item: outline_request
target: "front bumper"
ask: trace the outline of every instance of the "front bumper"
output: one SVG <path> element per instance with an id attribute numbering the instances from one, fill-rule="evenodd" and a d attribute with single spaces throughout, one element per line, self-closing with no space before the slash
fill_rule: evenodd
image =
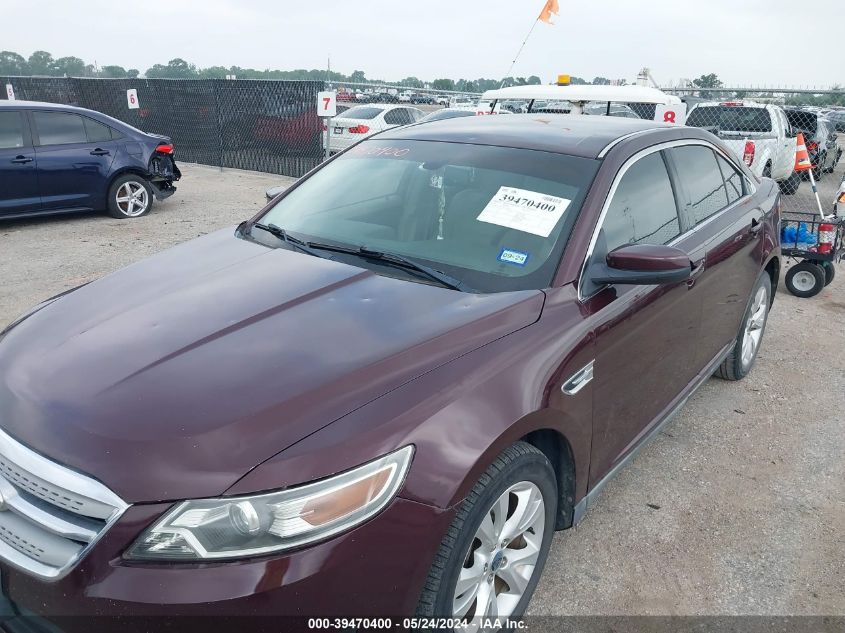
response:
<path id="1" fill-rule="evenodd" d="M 277 630 L 303 627 L 307 617 L 392 617 L 413 615 L 430 565 L 454 513 L 397 497 L 381 514 L 355 529 L 313 546 L 277 556 L 225 563 L 205 564 L 129 563 L 121 555 L 139 533 L 171 507 L 167 504 L 132 506 L 86 557 L 65 577 L 52 583 L 40 580 L 0 562 L 3 594 L 11 603 L 14 614 L 35 614 L 25 618 L 30 626 L 42 626 L 44 630 L 81 631 L 114 630 L 119 617 L 121 630 L 133 630 L 129 623 L 147 631 L 164 628 L 167 622 L 175 618 L 203 619 L 201 630 L 232 630 L 225 618 L 246 616 L 274 624 Z M 1 630 L 14 630 L 2 623 Z"/>

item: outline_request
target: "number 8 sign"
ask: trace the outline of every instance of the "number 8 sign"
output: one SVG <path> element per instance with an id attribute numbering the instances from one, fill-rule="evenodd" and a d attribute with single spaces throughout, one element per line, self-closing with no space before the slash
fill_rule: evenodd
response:
<path id="1" fill-rule="evenodd" d="M 656 104 L 654 120 L 660 122 L 668 123 L 676 125 L 684 125 L 686 119 L 687 103 L 674 103 L 672 104 Z"/>
<path id="2" fill-rule="evenodd" d="M 318 92 L 317 103 L 317 112 L 319 117 L 332 117 L 336 116 L 336 97 L 337 93 L 332 91 L 324 91 L 322 92 Z"/>

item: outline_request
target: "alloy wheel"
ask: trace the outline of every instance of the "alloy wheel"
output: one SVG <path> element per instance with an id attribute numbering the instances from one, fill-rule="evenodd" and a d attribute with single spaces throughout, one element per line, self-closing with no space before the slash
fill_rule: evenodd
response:
<path id="1" fill-rule="evenodd" d="M 136 217 L 143 214 L 147 210 L 149 202 L 149 193 L 144 185 L 136 181 L 127 181 L 120 186 L 116 193 L 116 203 L 121 212 L 128 217 Z"/>
<path id="2" fill-rule="evenodd" d="M 523 596 L 535 572 L 545 529 L 545 504 L 540 490 L 533 482 L 523 481 L 511 486 L 502 493 L 485 515 L 471 543 L 458 577 L 453 600 L 453 616 L 466 621 L 469 629 L 479 628 L 479 618 L 507 618 L 513 613 Z"/>
<path id="3" fill-rule="evenodd" d="M 752 303 L 749 317 L 746 324 L 742 343 L 741 360 L 743 367 L 749 367 L 753 360 L 758 350 L 764 327 L 766 322 L 768 307 L 768 294 L 765 287 L 760 287 L 757 292 Z M 802 273 L 798 273 L 797 277 Z"/>

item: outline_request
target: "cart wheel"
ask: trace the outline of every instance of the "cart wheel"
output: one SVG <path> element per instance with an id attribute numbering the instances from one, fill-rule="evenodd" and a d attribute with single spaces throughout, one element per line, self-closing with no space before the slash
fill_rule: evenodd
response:
<path id="1" fill-rule="evenodd" d="M 809 261 L 804 261 L 790 268 L 785 277 L 785 283 L 788 290 L 794 295 L 801 298 L 809 298 L 818 294 L 823 288 L 825 284 L 825 271 L 821 266 Z"/>
<path id="2" fill-rule="evenodd" d="M 825 286 L 827 286 L 834 280 L 835 276 L 835 268 L 834 263 L 825 261 L 822 265 L 825 275 Z"/>

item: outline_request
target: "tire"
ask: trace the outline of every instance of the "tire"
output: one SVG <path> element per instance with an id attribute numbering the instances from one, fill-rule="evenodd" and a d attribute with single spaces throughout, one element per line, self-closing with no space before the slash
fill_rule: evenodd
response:
<path id="1" fill-rule="evenodd" d="M 472 614 L 479 615 L 481 602 L 492 593 L 499 617 L 519 617 L 524 613 L 541 575 L 554 533 L 558 494 L 555 473 L 546 456 L 530 444 L 518 442 L 501 453 L 480 478 L 461 505 L 438 550 L 423 589 L 417 611 L 419 617 L 452 617 L 469 619 Z M 509 524 L 497 518 L 496 509 L 503 508 L 501 515 L 513 520 L 523 503 L 527 516 L 533 517 L 532 526 L 508 542 L 500 540 Z M 531 550 L 534 568 L 526 569 L 527 565 L 513 565 L 513 558 L 525 550 Z M 467 589 L 461 594 L 457 594 L 457 584 L 462 571 L 466 577 Z M 524 585 L 521 593 L 511 594 L 508 578 L 514 584 Z M 543 500 L 543 507 L 537 507 L 537 499 Z M 541 525 L 544 532 L 538 534 Z M 512 547 L 518 543 L 523 547 Z"/>
<path id="2" fill-rule="evenodd" d="M 785 195 L 794 195 L 800 187 L 801 181 L 801 177 L 800 172 L 793 172 L 788 179 L 779 182 L 778 184 L 782 193 Z"/>
<path id="3" fill-rule="evenodd" d="M 823 169 L 824 173 L 833 173 L 838 164 L 840 157 L 841 159 L 841 154 L 842 150 L 840 148 L 834 156 L 829 167 Z"/>
<path id="4" fill-rule="evenodd" d="M 143 177 L 133 174 L 126 174 L 115 179 L 108 191 L 107 213 L 114 218 L 122 219 L 137 218 L 149 213 L 154 203 L 154 196 L 151 186 Z"/>
<path id="5" fill-rule="evenodd" d="M 824 174 L 826 171 L 822 169 L 825 162 L 826 162 L 827 158 L 826 152 L 817 156 L 817 167 L 813 168 L 812 171 L 815 181 L 818 182 L 822 179 Z"/>
<path id="6" fill-rule="evenodd" d="M 821 264 L 824 271 L 825 277 L 824 285 L 827 286 L 834 280 L 836 270 L 834 264 L 826 261 Z"/>
<path id="7" fill-rule="evenodd" d="M 757 279 L 741 323 L 740 329 L 732 348 L 715 373 L 716 376 L 725 380 L 733 381 L 742 380 L 752 369 L 761 345 L 767 322 L 772 294 L 771 281 L 767 272 L 763 271 Z"/>
<path id="8" fill-rule="evenodd" d="M 809 261 L 804 261 L 789 269 L 785 277 L 785 284 L 790 293 L 801 298 L 809 298 L 815 296 L 822 290 L 825 285 L 825 272 L 821 266 Z"/>

